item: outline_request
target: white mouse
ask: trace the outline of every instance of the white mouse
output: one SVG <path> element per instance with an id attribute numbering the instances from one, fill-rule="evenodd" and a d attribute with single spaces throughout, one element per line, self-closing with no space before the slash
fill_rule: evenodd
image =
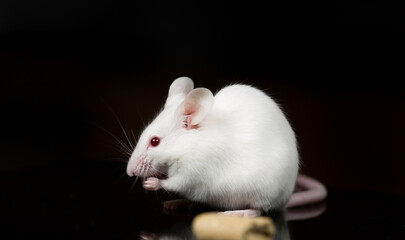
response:
<path id="1" fill-rule="evenodd" d="M 194 82 L 185 76 L 177 79 L 171 84 L 166 102 L 163 109 L 158 115 L 146 128 L 141 135 L 127 165 L 127 175 L 145 178 L 144 188 L 148 190 L 164 189 L 171 192 L 175 192 L 194 202 L 204 203 L 227 211 L 223 214 L 246 216 L 257 216 L 264 212 L 281 210 L 285 207 L 297 206 L 321 200 L 326 197 L 326 189 L 322 184 L 306 176 L 300 176 L 297 181 L 305 188 L 310 190 L 293 194 L 299 167 L 299 159 L 295 135 L 287 119 L 277 104 L 261 90 L 247 85 L 231 85 L 224 88 L 214 95 L 206 88 L 194 88 Z"/>

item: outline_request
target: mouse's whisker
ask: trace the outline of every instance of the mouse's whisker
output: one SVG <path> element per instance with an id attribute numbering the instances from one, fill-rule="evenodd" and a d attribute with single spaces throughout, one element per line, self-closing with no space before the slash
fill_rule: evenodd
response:
<path id="1" fill-rule="evenodd" d="M 141 173 L 145 173 L 146 164 L 142 164 L 141 169 Z"/>
<path id="2" fill-rule="evenodd" d="M 130 147 L 132 146 L 129 146 L 122 140 L 116 136 L 115 135 L 115 139 L 121 147 L 126 153 L 132 153 L 132 149 L 134 149 Z"/>
<path id="3" fill-rule="evenodd" d="M 137 138 L 135 136 L 134 132 L 131 130 L 133 129 L 130 130 L 133 141 L 133 145 L 136 146 L 137 142 Z"/>
<path id="4" fill-rule="evenodd" d="M 120 164 L 119 166 L 115 166 L 111 172 L 119 172 L 120 174 L 122 173 L 122 169 L 125 169 L 126 168 L 126 164 Z M 110 158 L 110 160 L 118 161 L 119 160 L 124 160 L 120 158 Z"/>
<path id="5" fill-rule="evenodd" d="M 162 188 L 171 198 L 172 196 L 171 192 L 166 189 L 162 186 Z"/>
<path id="6" fill-rule="evenodd" d="M 128 159 L 127 158 L 117 157 L 112 157 L 110 158 L 106 158 L 102 159 L 105 161 L 109 161 L 116 162 L 124 163 L 126 164 L 122 166 L 125 167 L 127 162 L 128 162 Z"/>
<path id="7" fill-rule="evenodd" d="M 125 172 L 122 174 L 121 175 L 117 180 L 117 182 L 121 181 L 123 178 L 127 177 L 128 180 L 130 178 L 128 176 Z"/>
<path id="8" fill-rule="evenodd" d="M 139 110 L 138 108 L 137 111 L 137 112 L 140 118 L 143 125 L 143 128 L 146 128 L 147 124 L 143 117 L 142 116 L 142 115 Z"/>
<path id="9" fill-rule="evenodd" d="M 126 162 L 127 160 L 128 162 L 128 158 L 131 156 L 132 152 L 130 152 L 130 150 L 125 147 L 126 146 L 120 145 L 120 144 L 107 139 L 103 139 L 113 146 L 110 147 L 114 148 L 117 151 L 123 153 L 125 158 L 127 159 Z"/>
<path id="10" fill-rule="evenodd" d="M 124 126 L 116 114 L 109 105 L 108 107 L 107 105 L 107 107 L 113 115 L 121 129 L 123 134 L 124 134 L 125 138 L 127 141 L 129 145 L 130 149 L 134 149 L 135 147 L 133 143 L 131 142 L 129 134 L 128 135 L 125 127 L 124 129 Z M 125 126 L 127 127 L 126 123 Z"/>
<path id="11" fill-rule="evenodd" d="M 132 146 L 129 146 L 122 140 L 116 135 L 110 131 L 94 123 L 91 124 L 98 128 L 102 130 L 109 135 L 117 142 L 119 143 L 117 144 L 114 143 L 114 145 L 118 145 L 119 144 L 120 147 L 119 148 L 127 154 L 129 155 L 132 154 L 133 148 L 130 147 Z M 112 143 L 112 141 L 109 141 L 107 142 Z"/>
<path id="12" fill-rule="evenodd" d="M 129 190 L 129 192 L 132 192 L 134 189 L 136 185 L 136 182 L 133 182 Z"/>
<path id="13" fill-rule="evenodd" d="M 135 149 L 135 142 L 133 138 L 132 139 L 133 134 L 132 136 L 132 130 L 130 129 L 129 128 L 127 124 L 125 122 L 125 128 L 121 126 L 121 128 L 127 140 L 129 145 L 132 148 L 130 149 Z"/>
<path id="14" fill-rule="evenodd" d="M 134 190 L 132 189 L 134 189 L 139 178 L 137 175 L 133 183 L 132 182 L 132 186 L 130 188 L 130 192 Z"/>
<path id="15" fill-rule="evenodd" d="M 159 170 L 152 166 L 150 166 L 152 170 L 153 171 L 157 173 L 158 175 L 162 175 L 163 176 L 167 175 L 167 173 Z"/>
<path id="16" fill-rule="evenodd" d="M 139 177 L 137 175 L 134 182 L 136 184 L 139 179 Z"/>

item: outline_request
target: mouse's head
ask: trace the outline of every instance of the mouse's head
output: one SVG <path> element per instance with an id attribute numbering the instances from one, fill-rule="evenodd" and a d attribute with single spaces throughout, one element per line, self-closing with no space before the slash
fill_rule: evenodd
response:
<path id="1" fill-rule="evenodd" d="M 188 146 L 177 146 L 184 143 L 184 137 L 197 132 L 201 123 L 210 111 L 214 101 L 213 95 L 208 89 L 202 88 L 193 89 L 194 85 L 192 80 L 186 77 L 182 77 L 175 80 L 171 85 L 169 89 L 169 93 L 164 107 L 157 117 L 145 128 L 140 137 L 127 165 L 127 172 L 129 176 L 138 176 L 143 177 L 156 176 L 166 172 L 169 166 L 183 154 L 185 154 L 178 151 L 187 151 Z"/>

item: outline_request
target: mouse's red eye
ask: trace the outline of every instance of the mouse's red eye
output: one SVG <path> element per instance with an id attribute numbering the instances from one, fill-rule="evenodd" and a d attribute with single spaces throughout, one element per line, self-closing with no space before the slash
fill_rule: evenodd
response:
<path id="1" fill-rule="evenodd" d="M 151 137 L 150 144 L 153 148 L 154 147 L 158 146 L 160 143 L 160 138 L 158 137 L 153 137 L 152 139 Z"/>

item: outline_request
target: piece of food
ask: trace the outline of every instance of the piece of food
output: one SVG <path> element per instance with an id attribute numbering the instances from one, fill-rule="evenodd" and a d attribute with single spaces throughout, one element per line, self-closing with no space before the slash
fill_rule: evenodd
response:
<path id="1" fill-rule="evenodd" d="M 214 239 L 243 240 L 271 240 L 275 234 L 275 226 L 272 220 L 268 217 L 243 217 L 222 215 L 217 213 L 202 213 L 195 217 L 192 223 L 192 229 L 197 238 L 202 239 L 209 239 L 216 240 Z"/>

